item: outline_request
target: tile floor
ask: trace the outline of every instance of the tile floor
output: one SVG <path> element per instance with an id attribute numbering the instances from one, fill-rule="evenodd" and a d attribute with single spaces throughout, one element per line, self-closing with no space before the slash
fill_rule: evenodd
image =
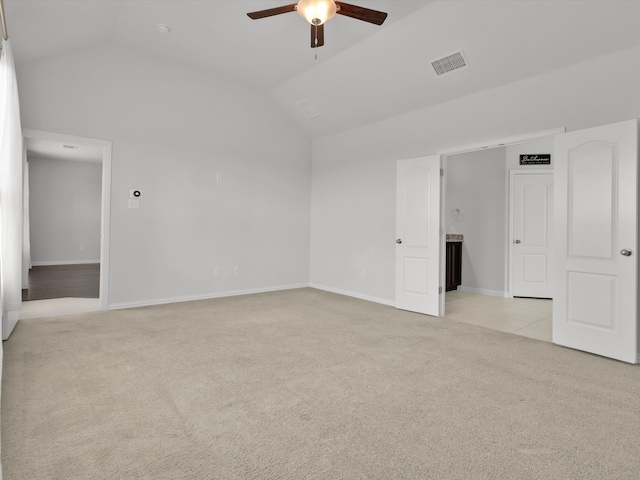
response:
<path id="1" fill-rule="evenodd" d="M 48 317 L 52 317 L 99 310 L 99 299 L 95 298 L 59 298 L 52 299 L 25 301 L 22 304 L 22 308 L 20 312 L 20 319 Z"/>
<path id="2" fill-rule="evenodd" d="M 546 341 L 551 341 L 552 325 L 552 301 L 547 299 L 517 298 L 505 298 L 460 291 L 446 292 L 445 317 L 462 322 Z"/>

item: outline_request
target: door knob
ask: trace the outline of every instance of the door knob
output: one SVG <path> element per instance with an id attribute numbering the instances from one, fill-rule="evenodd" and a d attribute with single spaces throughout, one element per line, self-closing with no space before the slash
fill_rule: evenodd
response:
<path id="1" fill-rule="evenodd" d="M 403 243 L 402 242 L 402 240 L 400 239 L 396 239 L 396 243 L 399 244 Z"/>
<path id="2" fill-rule="evenodd" d="M 520 244 L 521 242 L 521 241 L 517 239 L 517 240 L 514 241 L 515 244 Z"/>
<path id="3" fill-rule="evenodd" d="M 624 256 L 628 256 L 627 257 L 632 255 L 632 251 L 631 251 L 627 249 L 622 249 L 620 253 Z"/>

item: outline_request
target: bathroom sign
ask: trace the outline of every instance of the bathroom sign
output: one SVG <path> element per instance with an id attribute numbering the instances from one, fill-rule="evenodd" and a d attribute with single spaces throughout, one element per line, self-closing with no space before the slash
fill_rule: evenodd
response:
<path id="1" fill-rule="evenodd" d="M 526 154 L 524 155 L 520 155 L 520 165 L 551 165 L 551 154 Z"/>

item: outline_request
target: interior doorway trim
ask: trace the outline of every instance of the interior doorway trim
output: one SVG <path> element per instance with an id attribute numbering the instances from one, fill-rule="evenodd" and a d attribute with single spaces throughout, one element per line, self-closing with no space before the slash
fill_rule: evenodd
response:
<path id="1" fill-rule="evenodd" d="M 498 139 L 485 141 L 477 143 L 439 150 L 437 153 L 443 156 L 452 155 L 471 152 L 485 149 L 502 147 L 544 139 L 551 138 L 559 134 L 565 133 L 566 127 L 536 132 Z"/>
<path id="2" fill-rule="evenodd" d="M 446 178 L 447 172 L 447 158 L 452 155 L 480 151 L 486 149 L 503 147 L 540 140 L 552 138 L 559 134 L 566 133 L 566 127 L 551 129 L 492 140 L 486 140 L 481 142 L 442 149 L 437 151 L 437 154 L 441 156 L 441 162 L 442 176 Z M 512 291 L 510 284 L 510 259 L 509 252 L 505 250 L 505 264 L 504 268 L 506 296 L 510 296 Z M 446 189 L 446 182 L 443 182 L 441 187 L 440 206 L 441 210 L 440 221 L 440 231 L 444 233 L 444 228 Z M 446 270 L 445 272 L 446 260 L 441 252 L 440 259 L 440 285 L 445 285 Z M 508 241 L 510 228 L 509 219 L 509 212 L 505 210 L 505 229 L 504 234 Z M 446 245 L 446 235 L 442 234 L 441 239 L 440 251 L 445 253 Z M 441 300 L 440 316 L 445 316 L 445 303 L 444 296 Z M 509 184 L 506 185 L 505 201 L 507 206 L 509 205 Z M 443 287 L 443 295 L 446 295 Z"/>
<path id="3" fill-rule="evenodd" d="M 101 146 L 103 150 L 102 169 L 101 237 L 100 252 L 100 275 L 99 298 L 100 310 L 108 310 L 109 261 L 110 217 L 111 168 L 112 150 L 112 142 L 105 140 L 50 132 L 27 128 L 23 128 L 23 138 L 27 138 L 54 141 L 64 143 L 76 143 L 97 146 Z"/>

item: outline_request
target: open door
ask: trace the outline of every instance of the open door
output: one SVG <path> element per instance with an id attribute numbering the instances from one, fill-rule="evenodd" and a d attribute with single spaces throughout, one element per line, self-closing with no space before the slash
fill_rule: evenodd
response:
<path id="1" fill-rule="evenodd" d="M 638 362 L 637 300 L 638 286 L 637 278 L 638 170 L 638 120 L 634 120 L 558 135 L 555 140 L 555 165 L 554 212 L 555 230 L 553 332 L 553 343 L 632 363 Z"/>
<path id="2" fill-rule="evenodd" d="M 398 161 L 397 168 L 396 240 L 396 308 L 437 316 L 440 314 L 440 216 L 441 164 L 440 155 Z"/>

